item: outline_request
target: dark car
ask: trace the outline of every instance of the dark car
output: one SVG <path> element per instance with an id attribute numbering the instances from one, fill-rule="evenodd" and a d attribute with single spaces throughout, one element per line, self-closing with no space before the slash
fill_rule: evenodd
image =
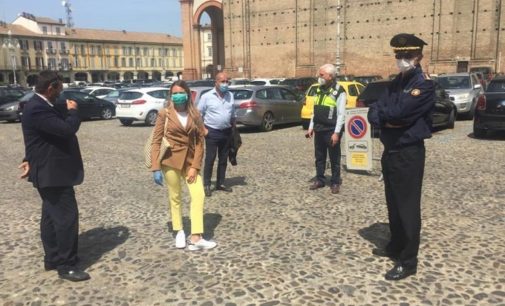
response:
<path id="1" fill-rule="evenodd" d="M 77 90 L 64 90 L 57 99 L 55 103 L 55 107 L 65 114 L 67 111 L 66 100 L 69 99 L 76 101 L 78 105 L 79 112 L 79 116 L 83 119 L 87 119 L 96 117 L 104 119 L 111 119 L 115 114 L 115 104 L 106 100 L 98 98 L 94 96 L 81 92 Z"/>
<path id="2" fill-rule="evenodd" d="M 14 122 L 19 119 L 19 113 L 20 113 L 18 100 L 23 96 L 25 92 L 20 88 L 4 87 L 0 87 L 0 120 L 5 120 L 9 122 Z"/>
<path id="3" fill-rule="evenodd" d="M 370 75 L 366 76 L 358 76 L 354 77 L 354 81 L 356 81 L 364 85 L 368 84 L 372 82 L 381 80 L 383 79 L 382 76 L 376 75 Z"/>
<path id="4" fill-rule="evenodd" d="M 505 130 L 505 77 L 500 76 L 493 79 L 489 84 L 483 96 L 478 100 L 473 123 L 473 133 L 475 137 L 480 138 L 485 137 L 488 131 L 501 131 Z"/>
<path id="5" fill-rule="evenodd" d="M 442 127 L 454 129 L 454 124 L 456 119 L 457 111 L 455 104 L 450 99 L 448 95 L 445 91 L 439 84 L 435 82 L 436 93 L 435 110 L 432 117 L 432 128 L 438 128 Z M 389 80 L 380 81 L 369 83 L 363 92 L 358 96 L 357 107 L 368 107 L 377 101 L 391 83 L 390 79 Z"/>
<path id="6" fill-rule="evenodd" d="M 317 83 L 317 79 L 313 77 L 302 77 L 298 78 L 289 78 L 282 81 L 281 81 L 279 85 L 282 85 L 288 87 L 297 93 L 297 95 L 302 96 L 304 95 L 306 91 L 312 84 Z"/>

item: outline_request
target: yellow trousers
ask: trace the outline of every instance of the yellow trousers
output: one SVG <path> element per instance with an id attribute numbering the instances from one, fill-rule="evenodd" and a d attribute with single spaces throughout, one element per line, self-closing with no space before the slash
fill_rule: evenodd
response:
<path id="1" fill-rule="evenodd" d="M 203 225 L 203 205 L 205 196 L 203 182 L 201 176 L 197 175 L 195 182 L 191 183 L 187 183 L 186 179 L 183 175 L 180 170 L 177 170 L 170 167 L 162 166 L 162 169 L 168 190 L 169 199 L 173 228 L 174 231 L 183 230 L 182 215 L 182 201 L 181 197 L 182 185 L 181 181 L 185 181 L 189 191 L 191 200 L 190 209 L 191 230 L 191 234 L 203 234 L 204 230 Z"/>

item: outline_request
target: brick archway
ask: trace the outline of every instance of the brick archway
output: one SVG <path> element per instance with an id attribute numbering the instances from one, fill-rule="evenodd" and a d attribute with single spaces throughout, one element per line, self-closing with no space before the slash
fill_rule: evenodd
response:
<path id="1" fill-rule="evenodd" d="M 200 79 L 204 70 L 205 72 L 205 67 L 202 67 L 201 40 L 201 33 L 200 18 L 204 12 L 208 14 L 211 20 L 212 41 L 213 49 L 213 62 L 214 66 L 224 69 L 224 34 L 223 5 L 222 0 L 180 0 L 183 29 L 184 71 L 183 69 L 183 78 L 186 80 Z"/>

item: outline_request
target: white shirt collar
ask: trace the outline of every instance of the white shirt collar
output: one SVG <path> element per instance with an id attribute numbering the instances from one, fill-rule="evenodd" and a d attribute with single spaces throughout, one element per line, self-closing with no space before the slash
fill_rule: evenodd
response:
<path id="1" fill-rule="evenodd" d="M 54 107 L 54 105 L 44 96 L 38 93 L 34 93 L 37 95 L 49 104 L 49 106 Z"/>

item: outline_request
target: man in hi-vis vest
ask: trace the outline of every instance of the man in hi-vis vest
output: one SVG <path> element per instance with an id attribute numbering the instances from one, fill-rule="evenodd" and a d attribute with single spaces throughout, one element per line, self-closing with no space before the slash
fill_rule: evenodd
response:
<path id="1" fill-rule="evenodd" d="M 327 153 L 329 154 L 331 165 L 331 191 L 333 195 L 339 193 L 341 184 L 340 169 L 341 152 L 340 145 L 341 133 L 345 118 L 346 94 L 341 86 L 338 85 L 336 79 L 337 71 L 335 66 L 331 64 L 325 64 L 319 68 L 319 76 L 318 81 L 320 85 L 317 90 L 317 96 L 314 103 L 314 108 L 308 131 L 306 137 L 314 138 L 315 153 L 316 179 L 310 187 L 310 190 L 315 190 L 325 186 L 325 170 Z"/>

